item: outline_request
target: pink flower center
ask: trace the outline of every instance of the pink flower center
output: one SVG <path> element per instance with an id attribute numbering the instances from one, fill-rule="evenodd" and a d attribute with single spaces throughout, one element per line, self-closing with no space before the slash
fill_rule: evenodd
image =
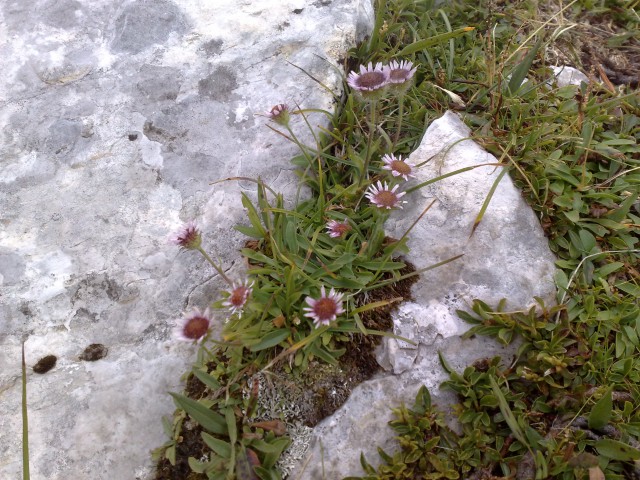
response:
<path id="1" fill-rule="evenodd" d="M 200 245 L 201 239 L 199 231 L 196 227 L 189 227 L 185 229 L 184 234 L 177 236 L 177 244 L 183 248 L 192 249 L 198 248 Z"/>
<path id="2" fill-rule="evenodd" d="M 329 298 L 319 298 L 315 303 L 313 307 L 313 313 L 315 314 L 319 321 L 325 321 L 330 320 L 336 315 L 337 311 L 337 304 L 333 299 Z"/>
<path id="3" fill-rule="evenodd" d="M 402 69 L 395 69 L 390 71 L 390 79 L 393 81 L 405 81 L 408 77 L 408 73 L 406 70 Z"/>
<path id="4" fill-rule="evenodd" d="M 229 303 L 234 307 L 238 308 L 243 306 L 247 298 L 249 293 L 249 289 L 245 286 L 239 286 L 232 291 L 229 299 Z"/>
<path id="5" fill-rule="evenodd" d="M 186 324 L 183 328 L 183 332 L 184 336 L 190 339 L 196 340 L 206 335 L 209 328 L 209 321 L 206 317 L 196 316 L 191 318 L 190 318 Z"/>
<path id="6" fill-rule="evenodd" d="M 345 223 L 338 223 L 332 226 L 332 231 L 339 235 L 339 236 L 343 236 L 343 235 L 351 230 L 351 226 L 349 224 Z"/>
<path id="7" fill-rule="evenodd" d="M 376 71 L 371 72 L 366 72 L 359 75 L 355 82 L 358 87 L 362 88 L 373 89 L 377 89 L 381 87 L 384 83 L 385 79 L 385 75 L 383 73 Z"/>
<path id="8" fill-rule="evenodd" d="M 401 175 L 409 175 L 411 172 L 411 167 L 403 161 L 397 160 L 395 160 L 391 162 L 391 169 L 397 172 Z"/>
<path id="9" fill-rule="evenodd" d="M 376 194 L 374 198 L 374 203 L 380 207 L 389 208 L 395 207 L 398 201 L 398 198 L 396 194 L 388 190 L 383 190 Z"/>

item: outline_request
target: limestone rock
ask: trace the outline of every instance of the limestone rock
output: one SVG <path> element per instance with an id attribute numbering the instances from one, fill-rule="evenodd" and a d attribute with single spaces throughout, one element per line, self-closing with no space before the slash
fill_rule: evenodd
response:
<path id="1" fill-rule="evenodd" d="M 255 184 L 245 181 L 212 182 L 229 177 L 259 178 L 292 199 L 298 185 L 290 161 L 297 148 L 264 126 L 266 119 L 257 115 L 280 103 L 332 110 L 332 98 L 294 64 L 339 93 L 342 77 L 336 61 L 372 27 L 373 14 L 370 0 L 342 0 L 307 2 L 300 0 L 217 0 L 33 1 L 10 0 L 0 3 L 0 121 L 4 138 L 0 145 L 0 449 L 0 479 L 21 476 L 20 344 L 24 339 L 29 368 L 48 355 L 57 356 L 55 367 L 41 375 L 28 371 L 31 479 L 141 479 L 149 475 L 150 450 L 166 442 L 160 419 L 175 410 L 168 391 L 180 390 L 180 376 L 189 368 L 195 349 L 173 342 L 169 331 L 183 310 L 206 306 L 225 285 L 193 252 L 181 252 L 166 243 L 167 236 L 183 222 L 196 218 L 204 230 L 204 245 L 235 279 L 242 267 L 238 252 L 245 238 L 231 227 L 245 221 L 239 192 L 255 193 Z M 104 345 L 106 356 L 89 362 L 82 352 L 92 344 Z M 312 126 L 326 122 L 322 115 L 309 115 Z M 304 138 L 304 121 L 292 125 Z"/>
<path id="2" fill-rule="evenodd" d="M 589 84 L 589 78 L 583 73 L 579 70 L 569 66 L 552 66 L 551 68 L 556 78 L 556 81 L 559 87 L 562 87 L 568 85 L 579 85 L 583 83 Z"/>
<path id="3" fill-rule="evenodd" d="M 377 445 L 389 452 L 394 448 L 393 432 L 386 424 L 392 417 L 390 409 L 402 403 L 412 404 L 418 388 L 424 384 L 429 388 L 434 401 L 446 410 L 456 399 L 451 393 L 437 389 L 448 377 L 437 358 L 439 350 L 452 367 L 461 371 L 476 360 L 498 355 L 510 362 L 513 350 L 481 337 L 465 340 L 459 337 L 470 327 L 455 315 L 455 309 L 469 309 L 472 300 L 477 298 L 494 305 L 506 297 L 509 310 L 529 310 L 535 295 L 551 305 L 555 300 L 554 259 L 537 219 L 507 175 L 500 182 L 482 220 L 472 236 L 474 221 L 501 167 L 486 165 L 436 182 L 404 197 L 408 202 L 403 209 L 393 212 L 386 226 L 388 235 L 399 239 L 431 202 L 436 202 L 409 234 L 409 259 L 419 270 L 460 254 L 465 256 L 443 266 L 423 273 L 412 289 L 414 301 L 401 304 L 394 315 L 394 333 L 419 343 L 416 348 L 403 341 L 385 338 L 377 354 L 379 362 L 387 371 L 358 386 L 344 405 L 315 428 L 309 454 L 298 470 L 299 478 L 309 479 L 334 478 L 363 474 L 358 460 L 362 451 L 371 465 L 378 465 Z M 410 162 L 420 165 L 414 185 L 468 166 L 497 163 L 496 159 L 471 140 L 469 130 L 455 113 L 447 112 L 428 127 L 420 145 L 410 156 Z"/>

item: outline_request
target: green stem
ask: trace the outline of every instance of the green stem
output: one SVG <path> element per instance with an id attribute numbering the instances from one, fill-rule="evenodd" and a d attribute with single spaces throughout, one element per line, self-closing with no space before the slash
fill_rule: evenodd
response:
<path id="1" fill-rule="evenodd" d="M 233 286 L 233 283 L 229 278 L 222 270 L 210 257 L 201 247 L 196 248 L 213 267 L 224 280 L 231 286 Z"/>
<path id="2" fill-rule="evenodd" d="M 320 212 L 324 212 L 324 200 L 323 173 L 320 152 L 319 150 L 314 150 L 301 143 L 290 127 L 287 124 L 286 127 L 294 142 L 300 149 L 307 160 L 308 161 L 310 170 L 312 171 L 314 170 L 313 159 L 309 156 L 308 150 L 313 150 L 318 160 L 318 177 L 319 193 L 320 205 L 318 211 Z"/>
<path id="3" fill-rule="evenodd" d="M 374 134 L 376 122 L 376 110 L 377 102 L 373 99 L 370 104 L 371 112 L 371 122 L 369 128 L 369 135 L 367 143 L 366 155 L 363 170 L 361 173 L 358 185 L 358 188 L 362 187 L 365 178 L 368 178 L 368 173 L 369 165 L 371 157 L 371 149 L 372 139 Z"/>
<path id="4" fill-rule="evenodd" d="M 23 436 L 22 440 L 23 452 L 23 480 L 29 480 L 30 476 L 29 465 L 29 455 L 28 432 L 28 423 L 27 400 L 26 370 L 24 347 L 24 341 L 22 344 L 22 414 Z"/>
<path id="5" fill-rule="evenodd" d="M 289 126 L 290 125 L 286 125 L 286 127 L 294 142 L 300 149 L 303 155 L 304 155 L 307 160 L 309 164 L 311 169 L 313 170 L 313 161 L 311 157 L 309 155 L 307 151 L 308 147 L 300 142 L 295 134 Z"/>
<path id="6" fill-rule="evenodd" d="M 397 145 L 401 131 L 403 118 L 404 102 L 404 93 L 398 95 L 399 107 L 398 111 L 398 115 L 396 131 L 393 143 L 394 145 L 394 150 L 397 146 Z"/>

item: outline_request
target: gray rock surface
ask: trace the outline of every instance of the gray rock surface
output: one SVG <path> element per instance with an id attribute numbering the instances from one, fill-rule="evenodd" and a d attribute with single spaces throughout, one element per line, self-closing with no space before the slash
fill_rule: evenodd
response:
<path id="1" fill-rule="evenodd" d="M 388 371 L 358 386 L 349 399 L 336 413 L 321 422 L 314 430 L 308 455 L 292 478 L 305 479 L 336 479 L 351 475 L 362 475 L 359 460 L 361 451 L 372 465 L 378 465 L 377 445 L 389 452 L 394 450 L 393 431 L 386 424 L 393 417 L 390 409 L 402 403 L 412 404 L 419 387 L 424 384 L 429 388 L 434 401 L 447 411 L 456 398 L 450 392 L 438 390 L 439 385 L 448 378 L 438 359 L 439 350 L 453 368 L 461 371 L 476 360 L 500 355 L 508 363 L 514 349 L 504 347 L 489 339 L 480 337 L 464 340 L 459 337 L 471 327 L 456 316 L 455 309 L 468 309 L 473 299 L 478 298 L 493 306 L 506 297 L 509 310 L 528 310 L 533 304 L 534 295 L 540 297 L 549 305 L 555 300 L 554 259 L 537 219 L 507 175 L 500 182 L 481 223 L 471 237 L 474 221 L 501 167 L 483 166 L 439 181 L 403 197 L 408 202 L 403 209 L 393 212 L 385 227 L 389 236 L 400 238 L 434 198 L 434 205 L 409 234 L 409 259 L 419 270 L 463 253 L 463 258 L 422 274 L 412 290 L 415 301 L 402 303 L 394 315 L 394 333 L 419 343 L 416 348 L 406 342 L 385 338 L 378 352 L 378 361 Z M 410 156 L 410 161 L 421 166 L 411 184 L 417 184 L 465 167 L 498 161 L 471 140 L 469 130 L 455 113 L 448 112 L 429 125 L 420 145 Z"/>
<path id="2" fill-rule="evenodd" d="M 31 479 L 135 479 L 149 476 L 149 451 L 165 442 L 160 419 L 175 409 L 167 391 L 179 390 L 180 375 L 189 368 L 194 349 L 169 338 L 174 319 L 193 306 L 205 306 L 224 285 L 196 254 L 179 252 L 165 240 L 182 222 L 197 218 L 205 233 L 204 245 L 234 277 L 241 266 L 238 251 L 245 239 L 231 227 L 244 220 L 239 191 L 254 192 L 255 185 L 247 181 L 211 182 L 228 177 L 257 177 L 293 198 L 297 182 L 289 161 L 297 148 L 265 127 L 265 118 L 254 116 L 281 102 L 331 110 L 331 97 L 292 63 L 338 92 L 342 79 L 335 63 L 358 38 L 370 30 L 373 18 L 370 0 L 303 1 L 91 0 L 6 0 L 0 4 L 0 121 L 2 128 L 0 151 L 0 476 L 3 480 L 21 477 L 20 346 L 24 339 L 29 368 L 47 354 L 59 357 L 53 370 L 40 375 L 28 370 Z M 107 347 L 107 356 L 92 362 L 79 359 L 84 349 L 95 342 Z M 321 116 L 310 116 L 312 126 L 325 122 Z"/>
<path id="3" fill-rule="evenodd" d="M 579 70 L 572 67 L 566 66 L 552 66 L 551 68 L 556 78 L 556 81 L 559 87 L 570 85 L 575 85 L 579 86 L 582 82 L 583 83 L 589 84 L 589 78 L 583 73 Z"/>

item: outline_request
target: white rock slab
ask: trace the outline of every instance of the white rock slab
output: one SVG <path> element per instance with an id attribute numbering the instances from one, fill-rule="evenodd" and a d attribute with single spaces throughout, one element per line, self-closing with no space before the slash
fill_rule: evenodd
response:
<path id="1" fill-rule="evenodd" d="M 394 433 L 386 424 L 392 418 L 391 409 L 403 402 L 412 405 L 418 388 L 423 384 L 428 387 L 435 402 L 446 410 L 455 401 L 455 395 L 437 388 L 448 376 L 441 366 L 438 357 L 439 350 L 452 367 L 461 371 L 476 360 L 500 355 L 509 362 L 513 350 L 481 336 L 463 341 L 459 336 L 471 327 L 455 316 L 455 309 L 469 309 L 472 300 L 477 298 L 494 305 L 507 297 L 509 310 L 528 310 L 535 296 L 541 297 L 549 304 L 554 303 L 555 289 L 553 281 L 554 259 L 537 219 L 507 175 L 499 183 L 488 209 L 474 235 L 470 237 L 475 219 L 499 171 L 495 166 L 484 166 L 441 180 L 403 198 L 408 201 L 403 210 L 394 211 L 387 223 L 387 234 L 399 239 L 432 200 L 437 201 L 409 234 L 409 259 L 418 270 L 463 253 L 459 260 L 422 274 L 412 290 L 414 301 L 402 304 L 394 314 L 395 333 L 416 341 L 417 348 L 405 342 L 385 338 L 378 352 L 378 360 L 387 371 L 358 386 L 343 407 L 315 428 L 309 454 L 293 478 L 338 478 L 363 474 L 359 461 L 361 451 L 372 465 L 380 464 L 376 446 L 392 452 Z M 469 130 L 455 113 L 448 112 L 429 125 L 420 145 L 410 156 L 410 161 L 422 165 L 411 186 L 465 167 L 498 161 L 471 140 Z"/>
<path id="2" fill-rule="evenodd" d="M 578 86 L 582 83 L 589 84 L 589 79 L 584 73 L 577 69 L 569 66 L 550 66 L 556 78 L 556 81 L 559 87 L 570 85 L 574 85 Z"/>
<path id="3" fill-rule="evenodd" d="M 254 116 L 281 102 L 331 110 L 332 98 L 293 63 L 338 92 L 341 78 L 336 62 L 359 37 L 370 31 L 373 19 L 371 0 L 214 0 L 91 0 L 6 0 L 0 4 L 0 118 L 3 135 L 0 152 L 0 479 L 21 477 L 20 344 L 25 339 L 28 366 L 47 354 L 57 355 L 59 363 L 47 374 L 28 373 L 32 479 L 134 479 L 149 475 L 149 451 L 165 442 L 160 419 L 174 410 L 167 391 L 179 389 L 180 375 L 188 369 L 194 350 L 170 340 L 173 319 L 192 306 L 203 306 L 216 297 L 223 284 L 197 256 L 166 245 L 167 235 L 184 221 L 198 219 L 205 230 L 205 245 L 234 276 L 241 265 L 238 251 L 245 239 L 231 227 L 244 220 L 239 192 L 256 190 L 251 181 L 227 182 L 211 187 L 210 182 L 233 176 L 260 178 L 292 199 L 298 182 L 289 161 L 297 149 L 264 126 L 265 118 Z M 108 356 L 95 362 L 81 361 L 78 355 L 92 342 L 106 345 Z M 310 116 L 312 126 L 325 121 L 321 116 Z M 304 135 L 303 121 L 293 127 Z"/>

